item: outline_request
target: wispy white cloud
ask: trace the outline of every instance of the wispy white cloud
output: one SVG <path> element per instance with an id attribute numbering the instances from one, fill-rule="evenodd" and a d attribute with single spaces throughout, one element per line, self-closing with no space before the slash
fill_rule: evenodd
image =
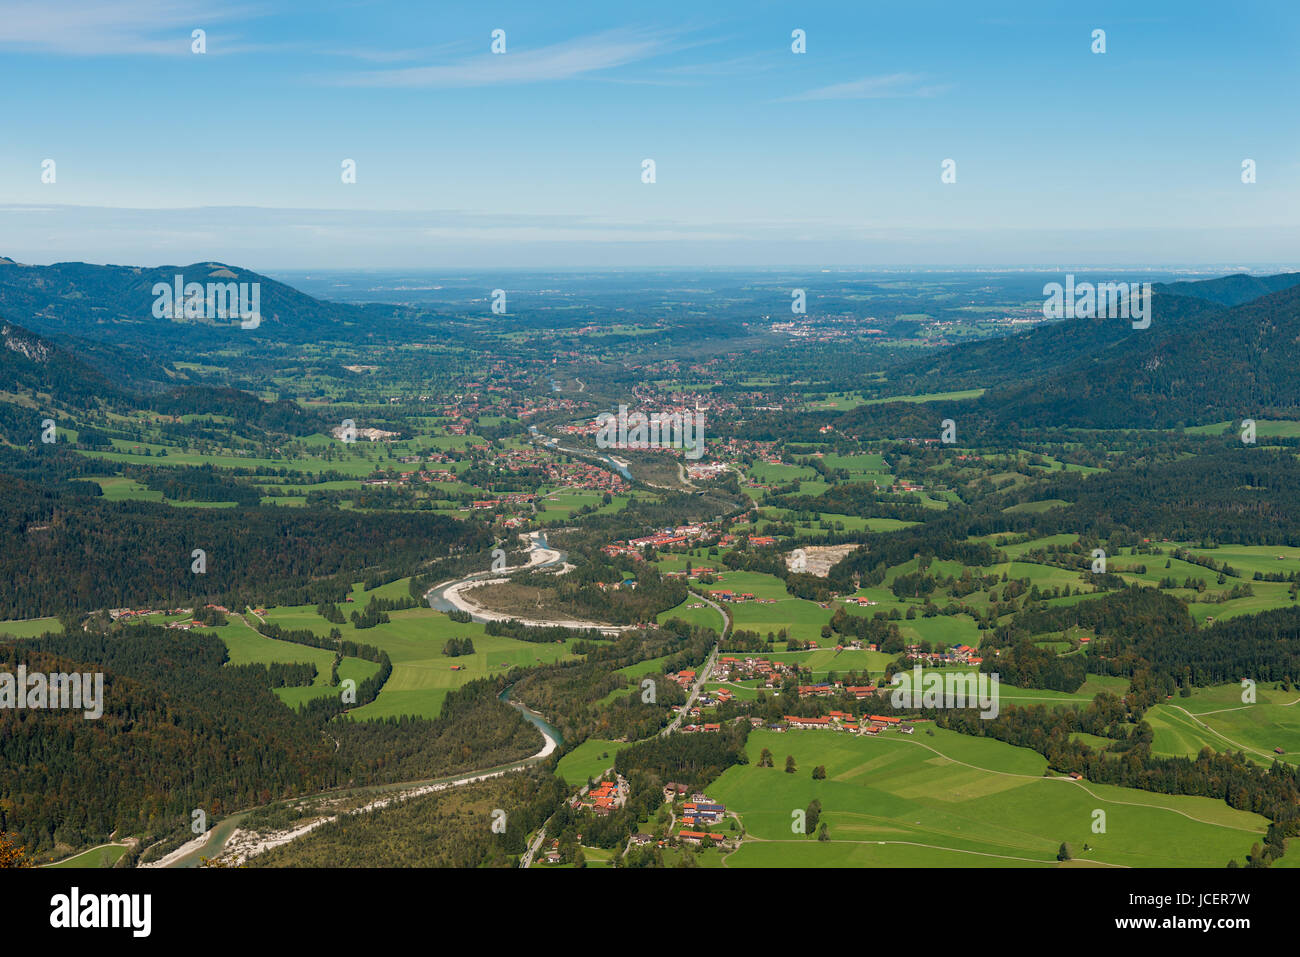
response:
<path id="1" fill-rule="evenodd" d="M 934 97 L 952 88 L 952 84 L 938 84 L 926 83 L 926 77 L 920 74 L 896 73 L 862 78 L 858 80 L 825 86 L 794 95 L 780 98 L 778 102 L 821 100 L 900 98 Z"/>
<path id="2" fill-rule="evenodd" d="M 213 25 L 258 15 L 254 8 L 199 0 L 5 0 L 0 16 L 0 50 L 81 56 L 128 55 L 191 55 L 191 31 L 198 28 L 209 31 L 208 53 L 244 52 L 257 47 L 235 43 L 231 36 L 216 44 L 210 30 Z"/>
<path id="3" fill-rule="evenodd" d="M 649 59 L 674 50 L 669 32 L 624 29 L 609 31 L 535 49 L 521 48 L 508 43 L 508 53 L 496 55 L 487 51 L 456 63 L 354 73 L 324 81 L 336 85 L 371 87 L 472 87 L 529 83 L 569 79 Z"/>

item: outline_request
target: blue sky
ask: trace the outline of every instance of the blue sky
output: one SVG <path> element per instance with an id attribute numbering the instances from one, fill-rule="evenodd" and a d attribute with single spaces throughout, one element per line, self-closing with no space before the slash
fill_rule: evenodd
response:
<path id="1" fill-rule="evenodd" d="M 537 3 L 258 2 L 250 0 L 0 0 L 0 81 L 9 92 L 0 144 L 0 253 L 29 263 L 71 259 L 156 264 L 218 259 L 262 269 L 391 266 L 928 265 L 1287 264 L 1300 262 L 1300 127 L 1295 123 L 1300 6 L 1292 2 L 940 3 Z M 342 160 L 357 161 L 357 183 L 340 182 Z M 1256 160 L 1258 182 L 1241 183 L 1241 162 Z M 206 30 L 206 54 L 191 53 L 193 29 Z M 505 30 L 506 54 L 489 52 L 494 29 Z M 55 159 L 57 182 L 41 183 L 41 162 Z M 939 181 L 944 159 L 956 160 L 957 182 Z M 1106 30 L 1106 54 L 1091 52 L 1093 29 Z M 791 52 L 793 29 L 806 31 L 807 53 Z M 640 182 L 645 158 L 656 162 L 656 183 Z"/>

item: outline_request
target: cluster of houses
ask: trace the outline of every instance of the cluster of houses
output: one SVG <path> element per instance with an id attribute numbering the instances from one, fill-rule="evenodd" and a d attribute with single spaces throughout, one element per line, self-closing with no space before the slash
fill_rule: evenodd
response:
<path id="1" fill-rule="evenodd" d="M 716 824 L 722 821 L 726 814 L 726 805 L 711 800 L 704 792 L 691 792 L 687 785 L 670 781 L 664 787 L 664 801 L 671 803 L 679 799 L 683 800 L 679 816 L 684 824 L 696 827 L 703 825 Z M 721 840 L 723 835 L 707 834 L 713 840 Z"/>
<path id="2" fill-rule="evenodd" d="M 663 572 L 663 576 L 669 578 L 680 578 L 690 580 L 697 580 L 700 575 L 705 574 L 715 574 L 715 569 L 711 567 L 700 567 L 692 569 L 689 576 L 686 571 L 669 571 Z M 716 580 L 721 581 L 722 577 L 718 576 Z"/>
<path id="3" fill-rule="evenodd" d="M 705 795 L 698 795 L 702 800 L 693 800 L 685 802 L 682 807 L 681 816 L 683 823 L 695 826 L 719 823 L 725 816 L 726 810 L 725 805 L 715 802 L 709 801 Z"/>
<path id="4" fill-rule="evenodd" d="M 834 649 L 838 652 L 843 651 L 847 648 L 853 650 L 866 650 L 874 652 L 878 651 L 880 647 L 875 643 L 865 643 L 859 639 L 855 639 L 846 644 L 837 644 Z"/>
<path id="5" fill-rule="evenodd" d="M 904 721 L 897 717 L 881 715 L 864 715 L 860 718 L 850 713 L 836 710 L 822 716 L 814 717 L 784 716 L 784 720 L 790 729 L 821 729 L 876 735 L 887 729 L 892 729 L 904 734 L 912 734 L 914 730 L 913 723 Z"/>
<path id="6" fill-rule="evenodd" d="M 710 523 L 698 523 L 662 529 L 652 534 L 604 546 L 602 550 L 609 556 L 627 555 L 638 557 L 645 546 L 661 549 L 677 546 L 687 548 L 708 545 L 730 546 L 738 543 L 743 536 L 727 533 L 721 533 L 719 528 Z M 778 539 L 769 535 L 753 535 L 747 537 L 748 543 L 756 547 L 776 546 Z M 715 571 L 711 568 L 694 569 L 695 574 Z M 669 573 L 679 578 L 683 573 Z"/>
<path id="7" fill-rule="evenodd" d="M 742 658 L 734 656 L 721 656 L 716 663 L 715 672 L 720 681 L 761 679 L 767 688 L 781 687 L 784 675 L 794 673 L 793 666 L 783 662 L 772 662 L 766 658 L 750 656 Z"/>
<path id="8" fill-rule="evenodd" d="M 714 479 L 728 471 L 731 466 L 724 462 L 713 462 L 701 464 L 695 463 L 686 465 L 686 472 L 689 479 L 705 481 Z"/>
<path id="9" fill-rule="evenodd" d="M 717 444 L 719 453 L 731 456 L 750 455 L 769 464 L 782 464 L 781 456 L 776 450 L 776 443 L 772 441 L 757 441 L 734 438 L 729 438 Z"/>
<path id="10" fill-rule="evenodd" d="M 548 484 L 582 490 L 608 492 L 613 494 L 625 491 L 630 484 L 616 473 L 587 462 L 580 461 L 560 462 L 552 455 L 539 449 L 527 448 L 504 450 L 493 460 L 493 464 L 512 472 L 528 470 L 539 470 L 544 473 Z"/>
<path id="11" fill-rule="evenodd" d="M 530 493 L 509 493 L 498 498 L 483 500 L 474 500 L 471 506 L 472 510 L 485 510 L 510 505 L 531 504 L 537 501 L 538 496 Z"/>
<path id="12" fill-rule="evenodd" d="M 149 616 L 156 615 L 193 615 L 194 611 L 190 608 L 156 609 L 143 609 L 115 608 L 108 611 L 110 618 L 114 621 L 130 622 L 142 620 Z M 187 631 L 200 626 L 200 622 L 190 618 L 169 622 L 166 627 L 172 630 L 183 630 Z M 204 608 L 214 610 L 225 614 L 230 611 L 225 606 L 214 604 L 207 604 Z M 260 617 L 265 614 L 265 609 L 257 608 L 252 613 Z"/>
<path id="13" fill-rule="evenodd" d="M 657 548 L 667 548 L 679 545 L 693 545 L 710 532 L 709 524 L 698 523 L 662 529 L 650 535 L 609 544 L 603 547 L 602 551 L 609 556 L 628 555 L 640 559 L 642 549 L 646 546 Z"/>
<path id="14" fill-rule="evenodd" d="M 590 810 L 601 816 L 607 815 L 625 804 L 628 796 L 628 786 L 626 780 L 620 775 L 613 781 L 602 781 L 597 785 L 587 788 L 585 792 L 574 796 L 570 804 L 575 808 Z"/>
<path id="15" fill-rule="evenodd" d="M 716 733 L 720 731 L 720 723 L 705 723 L 703 724 L 689 724 L 682 726 L 681 732 L 686 734 L 697 733 Z"/>
<path id="16" fill-rule="evenodd" d="M 514 408 L 515 415 L 521 419 L 533 416 L 564 411 L 575 411 L 578 406 L 576 400 L 565 398 L 561 399 L 553 398 L 540 399 L 526 399 Z"/>
<path id="17" fill-rule="evenodd" d="M 443 452 L 434 450 L 424 454 L 410 454 L 401 456 L 396 460 L 402 464 L 447 464 L 454 461 L 452 457 Z"/>
<path id="18" fill-rule="evenodd" d="M 923 652 L 918 645 L 912 644 L 905 647 L 905 655 L 907 660 L 915 662 L 923 662 L 934 666 L 953 665 L 981 665 L 983 660 L 977 649 L 964 644 L 959 644 L 954 646 L 946 652 Z"/>
<path id="19" fill-rule="evenodd" d="M 678 833 L 677 838 L 680 842 L 699 845 L 706 837 L 717 845 L 725 840 L 725 835 L 718 832 L 711 832 L 683 829 Z M 656 843 L 652 835 L 644 833 L 636 833 L 631 839 L 632 845 L 641 846 Z M 658 846 L 662 848 L 667 846 L 668 841 L 658 841 Z"/>
<path id="20" fill-rule="evenodd" d="M 188 614 L 192 612 L 190 608 L 160 609 L 144 609 L 116 608 L 108 610 L 109 616 L 114 621 L 122 620 L 127 621 L 143 618 L 147 616 L 162 614 Z M 224 612 L 225 608 L 219 609 Z"/>
<path id="21" fill-rule="evenodd" d="M 798 694 L 800 698 L 816 697 L 831 697 L 843 692 L 850 694 L 857 700 L 863 700 L 878 695 L 878 689 L 875 685 L 857 686 L 845 686 L 841 683 L 824 682 L 816 684 L 798 687 Z"/>

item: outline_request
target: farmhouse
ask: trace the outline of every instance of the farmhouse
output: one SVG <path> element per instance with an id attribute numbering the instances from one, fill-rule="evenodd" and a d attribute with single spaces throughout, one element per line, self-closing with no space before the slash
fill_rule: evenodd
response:
<path id="1" fill-rule="evenodd" d="M 828 728 L 832 726 L 832 719 L 829 717 L 811 717 L 807 718 L 787 715 L 785 719 L 791 728 Z"/>

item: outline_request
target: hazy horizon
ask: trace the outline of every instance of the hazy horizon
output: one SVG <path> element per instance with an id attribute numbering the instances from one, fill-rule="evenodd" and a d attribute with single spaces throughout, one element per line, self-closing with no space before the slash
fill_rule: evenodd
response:
<path id="1" fill-rule="evenodd" d="M 0 250 L 22 261 L 171 262 L 217 259 L 266 268 L 642 266 L 912 265 L 1300 263 L 1300 137 L 1268 92 L 1296 87 L 1300 9 L 1277 1 L 1224 10 L 1209 2 L 1096 3 L 1083 10 L 1022 0 L 987 10 L 953 2 L 873 9 L 842 3 L 796 10 L 727 2 L 705 11 L 680 2 L 632 12 L 581 1 L 557 11 L 511 1 L 488 9 L 415 8 L 396 3 L 290 2 L 274 10 L 219 0 L 15 0 L 0 23 L 0 76 L 16 89 L 38 77 L 40 96 L 12 98 L 0 158 Z"/>

